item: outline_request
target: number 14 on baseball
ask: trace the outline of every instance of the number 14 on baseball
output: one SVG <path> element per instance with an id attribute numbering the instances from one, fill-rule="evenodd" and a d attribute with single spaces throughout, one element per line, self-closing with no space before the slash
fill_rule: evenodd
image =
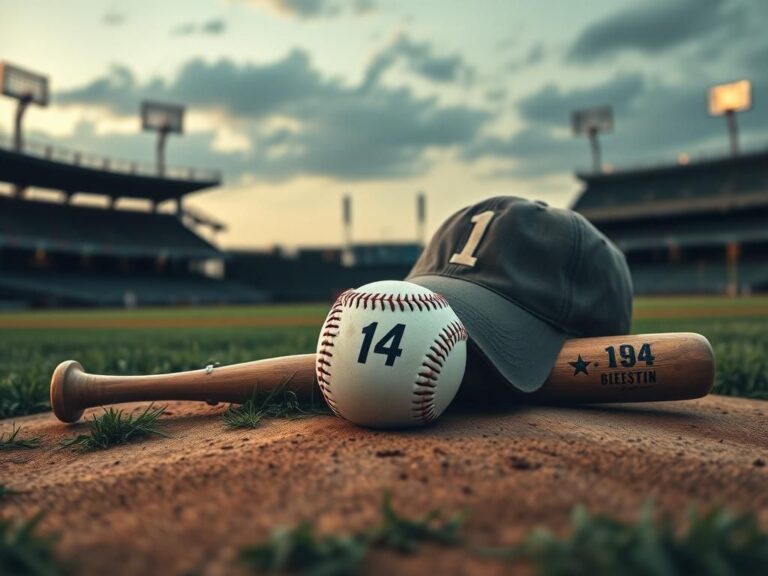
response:
<path id="1" fill-rule="evenodd" d="M 377 343 L 374 348 L 374 353 L 386 356 L 385 366 L 393 366 L 396 359 L 402 355 L 403 351 L 400 347 L 401 342 L 406 326 L 405 324 L 397 324 L 383 336 Z M 358 363 L 365 364 L 367 360 L 370 347 L 378 326 L 378 322 L 373 322 L 363 328 L 364 339 L 358 357 Z"/>

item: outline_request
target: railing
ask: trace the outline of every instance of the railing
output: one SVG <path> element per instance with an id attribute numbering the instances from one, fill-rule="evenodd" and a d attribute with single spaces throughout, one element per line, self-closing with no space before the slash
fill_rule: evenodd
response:
<path id="1" fill-rule="evenodd" d="M 25 140 L 21 152 L 27 155 L 59 163 L 119 174 L 200 182 L 221 182 L 221 171 L 212 170 L 166 166 L 163 172 L 159 172 L 156 165 L 105 157 L 86 152 L 76 151 L 62 147 L 34 141 Z M 12 140 L 6 136 L 0 134 L 0 149 L 15 151 Z"/>

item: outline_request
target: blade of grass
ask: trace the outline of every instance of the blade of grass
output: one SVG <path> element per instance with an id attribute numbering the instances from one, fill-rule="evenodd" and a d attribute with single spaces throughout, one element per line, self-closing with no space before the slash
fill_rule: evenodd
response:
<path id="1" fill-rule="evenodd" d="M 9 434 L 0 434 L 0 450 L 8 450 L 31 449 L 39 447 L 42 439 L 41 435 L 29 438 L 20 438 L 19 435 L 23 427 L 21 426 L 16 426 L 15 421 Z"/>
<path id="2" fill-rule="evenodd" d="M 65 447 L 75 446 L 79 451 L 86 451 L 100 449 L 106 449 L 114 445 L 127 443 L 133 440 L 155 435 L 157 436 L 168 437 L 160 428 L 161 423 L 158 419 L 165 409 L 164 407 L 156 408 L 151 403 L 138 417 L 131 414 L 126 415 L 123 410 L 107 409 L 98 417 L 94 415 L 92 419 L 88 424 L 89 432 L 66 440 L 61 443 Z"/>

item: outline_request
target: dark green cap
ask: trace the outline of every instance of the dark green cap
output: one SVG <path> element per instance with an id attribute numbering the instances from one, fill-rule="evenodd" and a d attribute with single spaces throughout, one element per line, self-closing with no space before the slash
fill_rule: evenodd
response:
<path id="1" fill-rule="evenodd" d="M 624 256 L 609 240 L 581 215 L 570 210 L 549 207 L 546 203 L 508 196 L 491 198 L 457 212 L 439 228 L 406 279 L 445 296 L 464 324 L 474 345 L 508 383 L 525 392 L 535 391 L 543 385 L 566 338 L 626 334 L 630 329 L 633 293 L 630 275 Z"/>

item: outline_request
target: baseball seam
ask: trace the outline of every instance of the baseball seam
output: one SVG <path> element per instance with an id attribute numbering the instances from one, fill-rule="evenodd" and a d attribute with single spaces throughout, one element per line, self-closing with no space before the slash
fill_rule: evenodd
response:
<path id="1" fill-rule="evenodd" d="M 410 311 L 419 310 L 417 311 L 442 309 L 448 307 L 448 301 L 442 296 L 438 294 L 397 294 L 367 293 L 348 290 L 341 295 L 337 301 L 341 306 L 376 310 L 379 305 L 381 310 L 399 311 L 405 311 L 406 305 Z"/>
<path id="2" fill-rule="evenodd" d="M 321 330 L 320 346 L 318 348 L 316 363 L 316 379 L 327 404 L 336 415 L 342 417 L 335 400 L 331 387 L 331 376 L 334 341 L 339 334 L 341 318 L 343 307 L 341 300 L 346 292 L 339 297 L 330 311 L 325 321 Z"/>
<path id="3" fill-rule="evenodd" d="M 440 374 L 451 351 L 458 342 L 467 340 L 468 336 L 466 329 L 459 320 L 455 320 L 444 327 L 430 346 L 418 371 L 413 391 L 412 409 L 413 417 L 422 424 L 427 424 L 438 418 L 435 409 L 435 396 Z"/>

